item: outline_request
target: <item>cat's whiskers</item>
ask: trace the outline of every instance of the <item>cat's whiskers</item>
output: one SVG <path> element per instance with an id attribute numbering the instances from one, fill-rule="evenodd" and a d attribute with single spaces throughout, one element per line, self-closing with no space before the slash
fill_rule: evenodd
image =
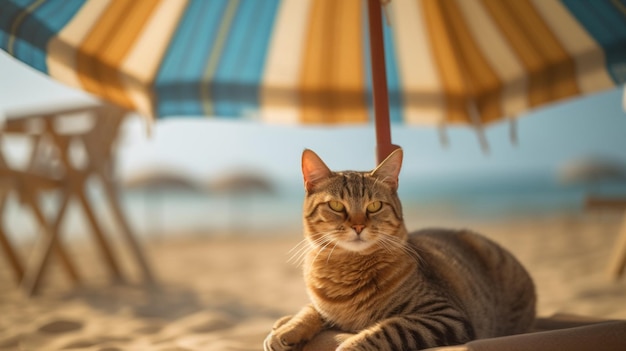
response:
<path id="1" fill-rule="evenodd" d="M 413 258 L 418 262 L 422 262 L 422 259 L 418 253 L 409 245 L 407 245 L 405 241 L 395 236 L 386 235 L 383 233 L 377 232 L 378 238 L 376 242 L 380 248 L 384 250 L 388 253 L 393 253 L 398 251 Z"/>
<path id="2" fill-rule="evenodd" d="M 339 243 L 339 241 L 336 241 L 335 244 L 329 253 L 327 259 L 327 263 L 329 263 L 330 259 L 331 256 L 333 252 Z"/>
<path id="3" fill-rule="evenodd" d="M 312 246 L 320 243 L 325 239 L 322 237 L 316 240 L 313 244 L 310 239 L 306 238 L 303 239 L 292 248 L 288 252 L 292 254 L 287 262 L 301 263 L 303 257 L 310 251 Z"/>
<path id="4" fill-rule="evenodd" d="M 377 245 L 383 249 L 385 251 L 390 254 L 394 253 L 393 252 L 391 248 L 389 243 L 384 238 L 380 238 L 382 239 L 377 240 Z"/>
<path id="5" fill-rule="evenodd" d="M 320 237 L 314 240 L 308 239 L 306 239 L 311 245 L 316 246 L 322 246 L 321 244 L 325 242 L 326 241 L 334 241 L 331 236 L 342 232 L 342 230 L 336 229 L 328 231 L 323 231 L 311 233 L 308 233 L 309 238 L 315 236 L 321 235 Z"/>
<path id="6" fill-rule="evenodd" d="M 324 246 L 320 248 L 313 260 L 311 261 L 311 265 L 312 264 L 316 261 L 318 257 L 329 245 L 333 243 L 333 240 L 329 240 Z M 336 247 L 336 244 L 335 245 Z M 333 248 L 334 250 L 334 247 Z M 331 252 L 332 254 L 332 251 Z"/>
<path id="7" fill-rule="evenodd" d="M 399 249 L 403 253 L 413 258 L 420 263 L 423 262 L 421 257 L 415 249 L 409 245 L 407 245 L 405 241 L 397 237 L 393 236 L 381 236 L 381 240 L 378 242 L 385 242 L 385 245 L 390 245 Z"/>
<path id="8" fill-rule="evenodd" d="M 322 234 L 318 239 L 313 240 L 306 238 L 301 241 L 292 248 L 289 252 L 295 251 L 287 262 L 293 262 L 298 267 L 302 265 L 308 253 L 316 247 L 322 247 L 322 250 L 334 241 L 331 236 L 340 231 L 332 231 L 330 232 L 323 232 L 313 233 L 313 235 L 317 235 Z"/>
<path id="9" fill-rule="evenodd" d="M 291 249 L 288 253 L 291 253 L 296 254 L 304 250 L 308 249 L 311 245 L 312 244 L 310 239 L 308 238 L 304 238 Z M 324 240 L 323 238 L 319 238 L 315 241 L 319 241 Z"/>
<path id="10" fill-rule="evenodd" d="M 287 261 L 288 263 L 291 262 L 295 263 L 300 260 L 295 258 L 299 258 L 302 256 L 303 252 L 307 252 L 309 248 L 309 244 L 308 240 L 305 239 L 301 241 L 291 249 L 288 253 L 288 254 L 292 254 L 291 255 Z"/>
<path id="11" fill-rule="evenodd" d="M 388 253 L 394 254 L 398 252 L 399 251 L 403 253 L 405 252 L 405 248 L 402 244 L 395 240 L 391 237 L 387 235 L 381 235 L 379 241 L 378 239 L 379 246 L 383 247 Z"/>
<path id="12" fill-rule="evenodd" d="M 298 252 L 303 246 L 306 247 L 309 243 L 308 239 L 307 238 L 303 238 L 303 239 L 291 248 L 288 252 L 289 255 L 297 249 Z"/>
<path id="13" fill-rule="evenodd" d="M 325 240 L 324 235 L 313 242 L 306 238 L 301 241 L 289 251 L 293 253 L 288 262 L 292 262 L 299 266 L 301 265 L 306 255 L 312 248 L 312 246 L 315 246 L 321 243 Z"/>

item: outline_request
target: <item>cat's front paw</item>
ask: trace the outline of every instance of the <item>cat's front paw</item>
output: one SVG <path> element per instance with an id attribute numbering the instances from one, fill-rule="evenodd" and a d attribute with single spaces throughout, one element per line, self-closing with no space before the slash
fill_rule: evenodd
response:
<path id="1" fill-rule="evenodd" d="M 312 338 L 323 330 L 324 324 L 322 317 L 312 305 L 308 305 L 301 309 L 299 313 L 292 317 L 283 317 L 275 323 L 273 329 L 264 342 L 264 351 L 300 351 L 305 343 L 312 339 Z"/>
<path id="2" fill-rule="evenodd" d="M 287 324 L 292 318 L 292 316 L 287 316 L 278 320 L 274 325 L 270 333 L 264 341 L 264 351 L 298 351 L 302 349 L 303 340 L 302 333 L 299 333 L 297 326 L 287 325 Z"/>

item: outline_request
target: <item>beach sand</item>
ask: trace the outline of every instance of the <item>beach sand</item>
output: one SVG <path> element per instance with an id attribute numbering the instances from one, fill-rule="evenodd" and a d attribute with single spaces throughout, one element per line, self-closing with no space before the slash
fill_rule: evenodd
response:
<path id="1" fill-rule="evenodd" d="M 124 265 L 130 277 L 128 284 L 111 284 L 96 250 L 87 243 L 74 242 L 69 246 L 77 259 L 84 281 L 80 287 L 72 286 L 55 263 L 51 266 L 43 290 L 38 297 L 26 298 L 16 286 L 4 260 L 0 257 L 0 350 L 84 350 L 103 351 L 126 350 L 262 350 L 262 341 L 277 318 L 297 311 L 307 300 L 299 266 L 289 262 L 290 251 L 301 239 L 301 233 L 295 228 L 292 232 L 270 233 L 256 233 L 252 230 L 240 235 L 209 235 L 178 233 L 146 240 L 145 248 L 159 281 L 158 288 L 149 288 L 139 283 L 137 271 L 128 264 Z M 535 280 L 539 296 L 538 315 L 543 316 L 565 313 L 602 318 L 626 319 L 626 277 L 614 282 L 607 276 L 607 264 L 613 248 L 622 218 L 616 214 L 570 214 L 503 219 L 461 220 L 434 219 L 424 222 L 453 227 L 467 227 L 485 234 L 513 252 L 528 269 Z"/>

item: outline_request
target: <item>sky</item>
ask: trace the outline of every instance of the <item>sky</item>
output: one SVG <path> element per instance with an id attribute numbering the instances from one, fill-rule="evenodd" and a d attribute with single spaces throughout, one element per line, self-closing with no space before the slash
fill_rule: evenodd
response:
<path id="1" fill-rule="evenodd" d="M 436 128 L 396 125 L 392 126 L 392 141 L 403 147 L 405 155 L 401 179 L 482 178 L 521 178 L 535 174 L 555 174 L 562 165 L 572 160 L 587 157 L 599 157 L 617 160 L 626 164 L 626 114 L 623 107 L 623 88 L 612 90 L 540 109 L 519 117 L 517 126 L 519 142 L 514 144 L 510 142 L 508 122 L 499 123 L 485 129 L 490 149 L 488 153 L 482 151 L 475 132 L 467 127 L 448 128 L 449 144 L 446 148 L 440 142 Z M 175 118 L 158 121 L 149 137 L 146 132 L 146 124 L 138 116 L 128 121 L 120 141 L 118 164 L 122 178 L 147 169 L 167 167 L 188 173 L 197 179 L 209 179 L 231 171 L 250 170 L 261 172 L 284 181 L 300 181 L 300 155 L 304 148 L 314 149 L 332 169 L 366 170 L 374 168 L 375 140 L 373 126 L 345 127 L 304 127 L 289 125 L 266 125 L 251 121 L 234 121 L 214 119 Z M 62 85 L 27 67 L 0 51 L 0 118 L 4 112 L 49 104 L 72 103 L 91 99 L 87 94 Z"/>

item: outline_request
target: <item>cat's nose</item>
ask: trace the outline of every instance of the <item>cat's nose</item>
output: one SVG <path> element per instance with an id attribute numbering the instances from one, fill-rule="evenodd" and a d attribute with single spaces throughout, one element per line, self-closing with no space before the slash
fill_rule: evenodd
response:
<path id="1" fill-rule="evenodd" d="M 365 225 L 361 224 L 354 224 L 356 225 L 352 225 L 351 228 L 354 229 L 358 236 L 362 232 L 365 227 Z"/>

